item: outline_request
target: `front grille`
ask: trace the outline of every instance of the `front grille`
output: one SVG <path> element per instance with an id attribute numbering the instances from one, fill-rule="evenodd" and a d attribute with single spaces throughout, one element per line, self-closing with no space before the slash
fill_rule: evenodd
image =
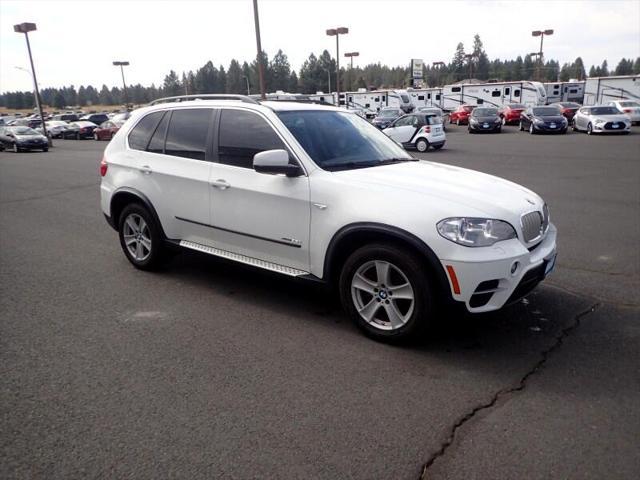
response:
<path id="1" fill-rule="evenodd" d="M 609 122 L 605 123 L 604 128 L 607 130 L 617 130 L 624 129 L 625 127 L 625 123 L 623 122 Z M 615 128 L 614 125 L 618 125 Z"/>
<path id="2" fill-rule="evenodd" d="M 528 271 L 523 277 L 518 285 L 514 290 L 512 294 L 507 301 L 506 304 L 512 304 L 528 294 L 544 279 L 544 274 L 547 262 L 543 262 L 543 264 Z"/>
<path id="3" fill-rule="evenodd" d="M 468 304 L 473 308 L 481 307 L 485 305 L 489 302 L 493 295 L 498 289 L 499 285 L 499 280 L 492 280 L 488 281 L 485 281 L 479 284 L 475 290 Z"/>
<path id="4" fill-rule="evenodd" d="M 539 237 L 543 231 L 543 225 L 544 221 L 543 216 L 540 212 L 536 211 L 525 214 L 521 218 L 521 222 L 523 237 L 527 243 L 532 241 Z"/>

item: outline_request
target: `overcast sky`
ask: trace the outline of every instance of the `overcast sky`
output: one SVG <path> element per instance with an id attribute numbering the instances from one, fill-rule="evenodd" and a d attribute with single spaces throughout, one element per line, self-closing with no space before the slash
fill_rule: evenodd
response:
<path id="1" fill-rule="evenodd" d="M 360 51 L 357 65 L 379 62 L 392 66 L 409 63 L 411 58 L 423 58 L 425 62 L 450 61 L 459 40 L 470 48 L 475 33 L 479 33 L 490 58 L 511 59 L 538 49 L 538 39 L 531 37 L 531 30 L 553 28 L 556 33 L 544 41 L 545 57 L 567 62 L 581 55 L 587 67 L 606 59 L 613 68 L 622 57 L 640 57 L 640 0 L 506 1 L 491 0 L 451 1 L 419 0 L 259 0 L 262 46 L 271 58 L 280 47 L 287 54 L 293 68 L 298 69 L 311 52 L 318 54 L 325 48 L 335 55 L 335 38 L 324 35 L 327 28 L 342 26 L 350 28 L 349 34 L 341 38 L 341 52 Z M 40 87 L 71 85 L 121 85 L 120 73 L 111 63 L 118 58 L 132 62 L 126 70 L 127 83 L 160 84 L 169 70 L 195 70 L 209 60 L 226 68 L 232 58 L 250 61 L 256 53 L 252 0 L 126 0 L 28 1 L 0 0 L 0 91 L 27 90 L 32 88 L 30 76 L 14 67 L 29 68 L 24 36 L 13 32 L 13 24 L 25 22 L 36 22 L 38 30 L 30 36 Z"/>

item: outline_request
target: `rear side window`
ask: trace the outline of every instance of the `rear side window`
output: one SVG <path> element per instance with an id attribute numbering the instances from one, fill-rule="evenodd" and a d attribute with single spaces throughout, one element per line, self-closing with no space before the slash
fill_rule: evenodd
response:
<path id="1" fill-rule="evenodd" d="M 286 149 L 283 143 L 270 125 L 262 118 L 254 113 L 240 110 L 223 109 L 221 114 L 218 151 L 220 163 L 245 168 L 253 168 L 253 156 L 262 151 L 276 149 Z"/>
<path id="2" fill-rule="evenodd" d="M 152 136 L 147 148 L 147 151 L 154 153 L 164 153 L 164 147 L 166 132 L 171 112 L 166 112 L 156 129 Z"/>
<path id="3" fill-rule="evenodd" d="M 206 156 L 206 151 L 207 137 L 212 113 L 212 109 L 179 109 L 172 112 L 166 137 L 165 150 L 165 154 L 175 156 L 199 160 L 205 160 Z"/>
<path id="4" fill-rule="evenodd" d="M 154 112 L 142 118 L 129 134 L 128 139 L 130 148 L 138 150 L 145 150 L 153 133 L 162 117 L 164 112 L 160 111 L 158 112 Z"/>

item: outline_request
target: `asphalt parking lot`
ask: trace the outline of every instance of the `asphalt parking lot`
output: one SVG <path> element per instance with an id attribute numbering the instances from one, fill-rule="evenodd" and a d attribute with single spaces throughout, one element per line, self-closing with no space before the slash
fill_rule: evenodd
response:
<path id="1" fill-rule="evenodd" d="M 444 150 L 417 155 L 424 159 L 476 169 L 521 183 L 545 197 L 559 231 L 559 257 L 555 273 L 523 301 L 498 313 L 465 317 L 451 314 L 428 342 L 401 347 L 373 342 L 360 334 L 324 289 L 192 253 L 179 254 L 161 273 L 146 273 L 133 269 L 122 255 L 115 232 L 105 222 L 99 209 L 98 165 L 105 142 L 61 140 L 47 153 L 0 153 L 0 478 L 310 478 L 335 479 L 635 478 L 640 468 L 640 248 L 640 130 L 627 136 L 595 137 L 572 133 L 561 136 L 531 136 L 509 126 L 499 135 L 468 135 L 464 128 L 453 126 Z"/>

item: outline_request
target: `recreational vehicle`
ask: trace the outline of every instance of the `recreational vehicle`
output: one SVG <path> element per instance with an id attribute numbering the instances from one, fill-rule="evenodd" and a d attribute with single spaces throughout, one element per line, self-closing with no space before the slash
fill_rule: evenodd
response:
<path id="1" fill-rule="evenodd" d="M 585 82 L 574 80 L 575 81 L 561 82 L 554 82 L 544 83 L 547 96 L 546 104 L 550 104 L 560 102 L 576 102 L 581 104 L 583 103 Z"/>
<path id="2" fill-rule="evenodd" d="M 447 111 L 452 111 L 462 104 L 500 107 L 510 103 L 519 103 L 528 106 L 546 105 L 546 91 L 542 83 L 530 81 L 520 81 L 518 82 L 486 83 L 480 84 L 461 84 L 447 85 L 442 88 L 443 103 L 442 108 Z"/>
<path id="3" fill-rule="evenodd" d="M 406 113 L 413 111 L 414 106 L 408 93 L 404 90 L 382 90 L 368 91 L 362 89 L 356 92 L 340 92 L 340 106 L 344 106 L 348 109 L 351 104 L 364 110 L 368 118 L 372 118 L 376 116 L 381 109 L 385 107 L 396 107 L 401 109 Z"/>
<path id="4" fill-rule="evenodd" d="M 584 100 L 583 104 L 587 106 L 604 104 L 618 100 L 629 100 L 640 101 L 640 75 L 628 75 L 626 76 L 594 77 L 589 78 L 585 81 L 584 94 Z"/>

